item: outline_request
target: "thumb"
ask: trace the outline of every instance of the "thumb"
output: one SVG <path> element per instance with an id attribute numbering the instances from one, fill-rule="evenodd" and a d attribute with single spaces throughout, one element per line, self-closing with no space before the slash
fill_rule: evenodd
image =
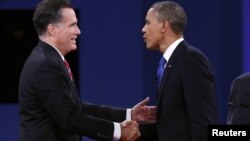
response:
<path id="1" fill-rule="evenodd" d="M 122 123 L 122 127 L 125 127 L 123 128 L 127 127 L 133 123 L 133 121 L 131 119 L 130 121 L 126 120 Z"/>
<path id="2" fill-rule="evenodd" d="M 146 105 L 149 101 L 149 97 L 147 97 L 142 101 L 137 105 L 143 106 Z"/>

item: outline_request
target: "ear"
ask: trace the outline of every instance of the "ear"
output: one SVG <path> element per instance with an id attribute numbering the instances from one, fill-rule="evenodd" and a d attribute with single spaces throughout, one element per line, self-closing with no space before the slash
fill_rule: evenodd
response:
<path id="1" fill-rule="evenodd" d="M 163 20 L 165 21 L 162 21 L 162 27 L 161 32 L 163 33 L 167 32 L 167 31 L 169 27 L 169 22 L 167 20 Z"/>
<path id="2" fill-rule="evenodd" d="M 48 33 L 53 35 L 55 31 L 55 26 L 53 24 L 49 24 L 47 27 L 47 29 Z"/>

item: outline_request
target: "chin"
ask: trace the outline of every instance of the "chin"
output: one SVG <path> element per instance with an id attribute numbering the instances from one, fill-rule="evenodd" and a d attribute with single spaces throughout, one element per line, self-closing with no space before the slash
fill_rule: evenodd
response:
<path id="1" fill-rule="evenodd" d="M 72 50 L 76 50 L 77 48 L 76 44 L 75 46 L 72 46 Z"/>
<path id="2" fill-rule="evenodd" d="M 157 50 L 155 48 L 151 46 L 150 46 L 145 47 L 149 50 Z"/>

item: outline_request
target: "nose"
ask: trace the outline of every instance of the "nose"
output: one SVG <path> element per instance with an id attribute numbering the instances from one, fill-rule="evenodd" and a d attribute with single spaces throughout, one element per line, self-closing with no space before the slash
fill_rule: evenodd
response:
<path id="1" fill-rule="evenodd" d="M 142 29 L 142 33 L 145 33 L 145 24 Z"/>
<path id="2" fill-rule="evenodd" d="M 76 34 L 79 35 L 81 34 L 81 32 L 78 26 L 76 26 Z"/>

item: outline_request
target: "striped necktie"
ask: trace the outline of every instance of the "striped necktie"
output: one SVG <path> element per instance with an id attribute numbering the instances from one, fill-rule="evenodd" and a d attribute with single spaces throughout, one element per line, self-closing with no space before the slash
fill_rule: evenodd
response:
<path id="1" fill-rule="evenodd" d="M 72 82 L 73 89 L 72 96 L 74 103 L 78 110 L 81 111 L 81 104 L 80 99 L 78 94 L 77 89 L 73 80 L 73 75 L 71 70 L 70 67 L 69 63 L 65 60 L 64 59 L 64 64 L 68 72 L 68 74 Z"/>
<path id="2" fill-rule="evenodd" d="M 69 63 L 65 60 L 64 59 L 64 64 L 68 72 L 70 79 L 73 80 L 73 75 L 71 70 L 70 67 Z"/>

